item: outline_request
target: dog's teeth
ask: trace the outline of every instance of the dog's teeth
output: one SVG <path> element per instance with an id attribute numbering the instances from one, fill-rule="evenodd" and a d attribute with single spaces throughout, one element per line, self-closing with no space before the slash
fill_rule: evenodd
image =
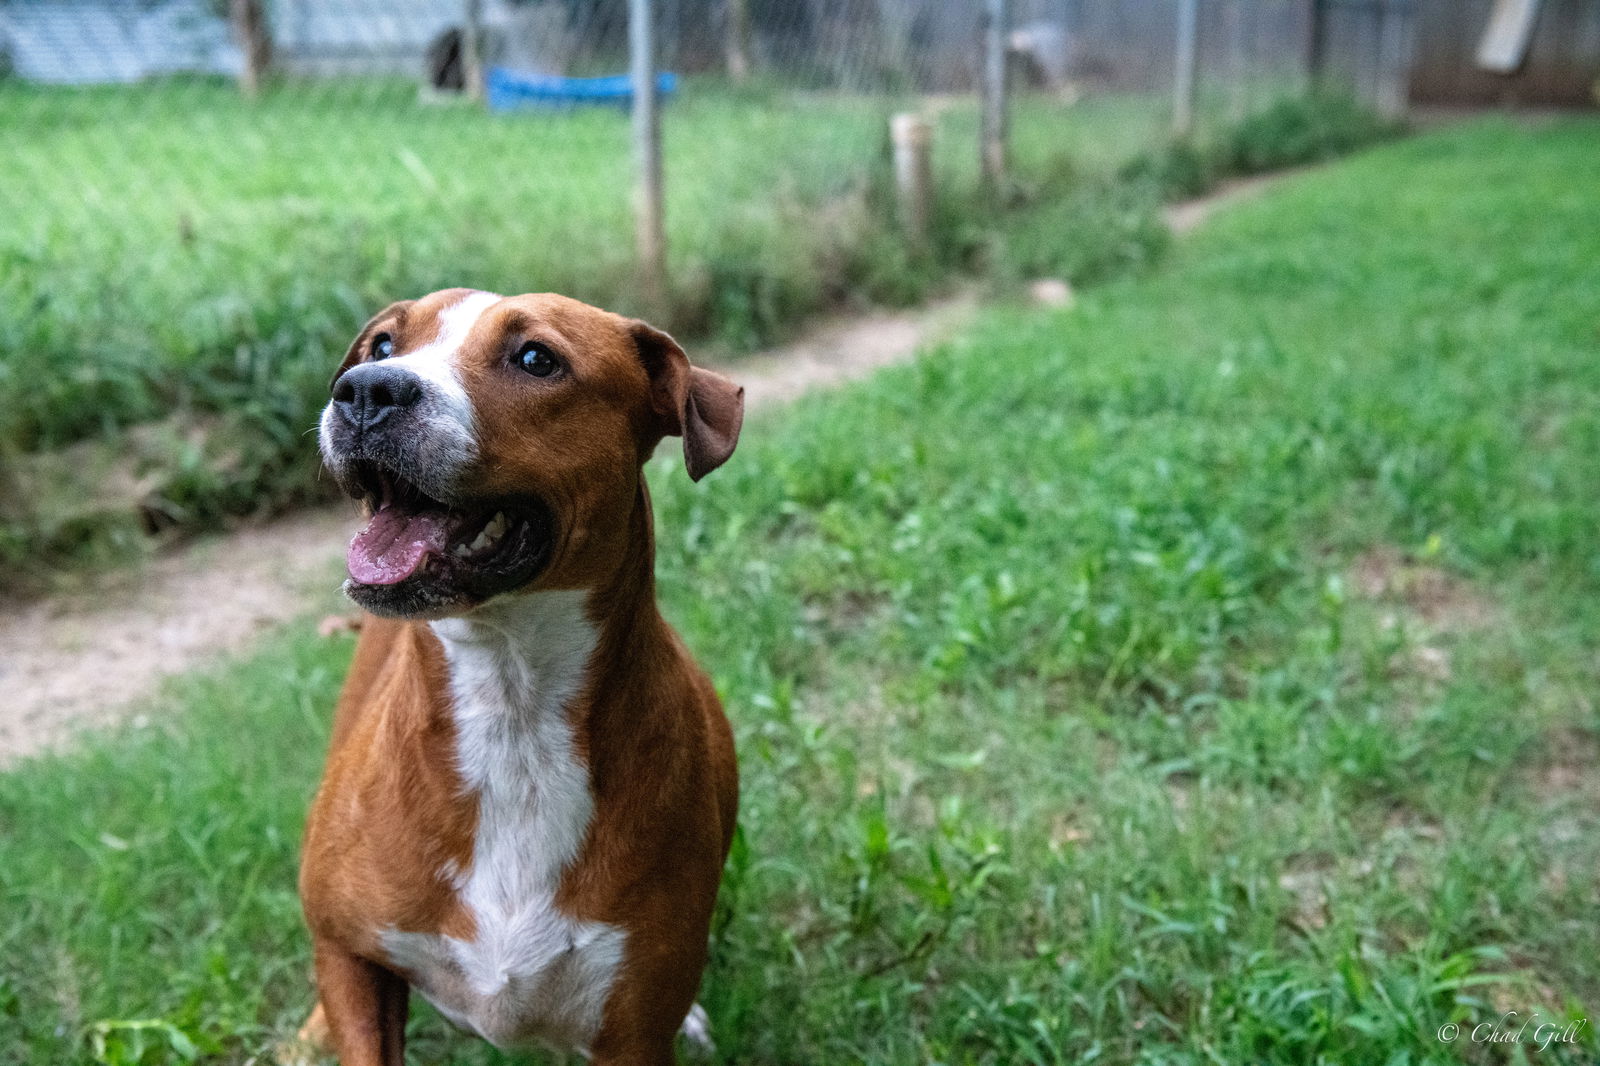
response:
<path id="1" fill-rule="evenodd" d="M 453 549 L 452 554 L 457 557 L 463 558 L 469 555 L 471 550 L 466 544 L 459 544 Z"/>
<path id="2" fill-rule="evenodd" d="M 483 527 L 470 544 L 459 545 L 454 550 L 455 555 L 464 556 L 482 551 L 490 547 L 503 536 L 509 527 L 509 521 L 503 512 L 499 512 Z"/>

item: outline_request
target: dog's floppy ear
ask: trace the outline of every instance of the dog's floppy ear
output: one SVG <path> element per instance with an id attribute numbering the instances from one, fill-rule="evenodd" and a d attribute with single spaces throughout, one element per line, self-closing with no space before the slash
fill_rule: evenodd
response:
<path id="1" fill-rule="evenodd" d="M 329 383 L 330 390 L 344 372 L 361 361 L 372 336 L 376 325 L 381 321 L 394 318 L 397 326 L 404 318 L 404 313 L 415 301 L 410 299 L 392 303 L 368 320 L 356 336 Z"/>
<path id="2" fill-rule="evenodd" d="M 665 435 L 681 435 L 688 474 L 697 481 L 725 462 L 735 449 L 744 416 L 743 387 L 714 372 L 692 366 L 682 348 L 668 334 L 636 319 L 628 324 L 651 383 L 651 398 L 660 431 Z"/>

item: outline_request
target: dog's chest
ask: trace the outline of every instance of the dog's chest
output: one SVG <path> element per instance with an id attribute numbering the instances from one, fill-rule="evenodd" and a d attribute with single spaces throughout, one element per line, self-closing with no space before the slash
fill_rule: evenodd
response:
<path id="1" fill-rule="evenodd" d="M 575 747 L 566 707 L 579 690 L 595 638 L 577 593 L 545 592 L 517 605 L 516 616 L 493 626 L 455 621 L 435 625 L 450 665 L 460 769 L 464 785 L 478 797 L 478 820 L 469 867 L 445 871 L 474 927 L 470 939 L 390 928 L 381 935 L 391 963 L 452 1022 L 502 1046 L 538 1040 L 581 1049 L 591 1043 L 624 952 L 624 931 L 604 923 L 577 920 L 555 907 L 555 897 L 563 873 L 577 856 L 587 834 L 593 806 L 587 767 Z"/>

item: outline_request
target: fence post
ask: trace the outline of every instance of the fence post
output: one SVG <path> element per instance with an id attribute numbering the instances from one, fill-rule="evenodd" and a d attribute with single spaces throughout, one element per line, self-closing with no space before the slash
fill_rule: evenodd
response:
<path id="1" fill-rule="evenodd" d="M 1194 129 L 1197 80 L 1198 0 L 1179 0 L 1174 65 L 1173 131 L 1180 136 L 1187 136 Z"/>
<path id="2" fill-rule="evenodd" d="M 1378 13 L 1378 75 L 1376 91 L 1376 106 L 1380 114 L 1389 119 L 1400 118 L 1407 108 L 1409 63 L 1409 13 L 1407 0 L 1381 0 Z"/>
<path id="3" fill-rule="evenodd" d="M 229 9 L 232 29 L 243 54 L 243 61 L 239 78 L 241 90 L 246 97 L 255 98 L 259 93 L 272 59 L 272 42 L 269 24 L 261 0 L 230 0 Z"/>
<path id="4" fill-rule="evenodd" d="M 653 12 L 651 0 L 629 0 L 629 31 L 632 102 L 632 133 L 635 174 L 634 203 L 636 253 L 642 302 L 650 316 L 665 313 L 665 247 L 660 130 L 654 54 Z"/>
<path id="5" fill-rule="evenodd" d="M 726 36 L 725 41 L 727 73 L 733 82 L 742 83 L 748 79 L 750 73 L 748 0 L 725 0 Z"/>
<path id="6" fill-rule="evenodd" d="M 981 83 L 983 91 L 981 133 L 981 155 L 983 179 L 990 192 L 997 195 L 1003 191 L 1007 169 L 1007 108 L 1006 39 L 1009 27 L 1009 0 L 986 0 L 983 19 L 984 43 L 984 65 Z"/>
<path id="7" fill-rule="evenodd" d="M 462 68 L 464 92 L 472 99 L 481 101 L 484 97 L 483 35 L 481 11 L 482 5 L 481 0 L 465 0 L 463 16 L 462 45 Z"/>
<path id="8" fill-rule="evenodd" d="M 931 145 L 931 124 L 925 119 L 911 112 L 892 115 L 890 122 L 893 163 L 900 222 L 910 244 L 919 254 L 928 250 L 932 196 Z"/>
<path id="9" fill-rule="evenodd" d="M 1229 99 L 1229 117 L 1236 122 L 1244 118 L 1249 111 L 1251 88 L 1250 82 L 1251 66 L 1247 35 L 1248 15 L 1245 9 L 1245 0 L 1225 0 L 1223 13 Z"/>
<path id="10" fill-rule="evenodd" d="M 1308 0 L 1307 74 L 1308 88 L 1314 92 L 1320 89 L 1326 62 L 1327 42 L 1327 29 L 1325 19 L 1324 3 L 1320 0 Z"/>

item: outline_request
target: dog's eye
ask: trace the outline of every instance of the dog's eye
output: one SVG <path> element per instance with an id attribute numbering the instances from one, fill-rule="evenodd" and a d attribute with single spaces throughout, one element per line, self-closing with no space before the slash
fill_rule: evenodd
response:
<path id="1" fill-rule="evenodd" d="M 519 349 L 516 358 L 517 365 L 525 372 L 533 376 L 543 378 L 553 375 L 559 368 L 559 363 L 551 351 L 543 345 L 536 342 L 528 342 Z"/>
<path id="2" fill-rule="evenodd" d="M 379 333 L 373 339 L 370 349 L 370 356 L 372 360 L 382 360 L 391 357 L 393 353 L 393 339 L 388 333 Z"/>

